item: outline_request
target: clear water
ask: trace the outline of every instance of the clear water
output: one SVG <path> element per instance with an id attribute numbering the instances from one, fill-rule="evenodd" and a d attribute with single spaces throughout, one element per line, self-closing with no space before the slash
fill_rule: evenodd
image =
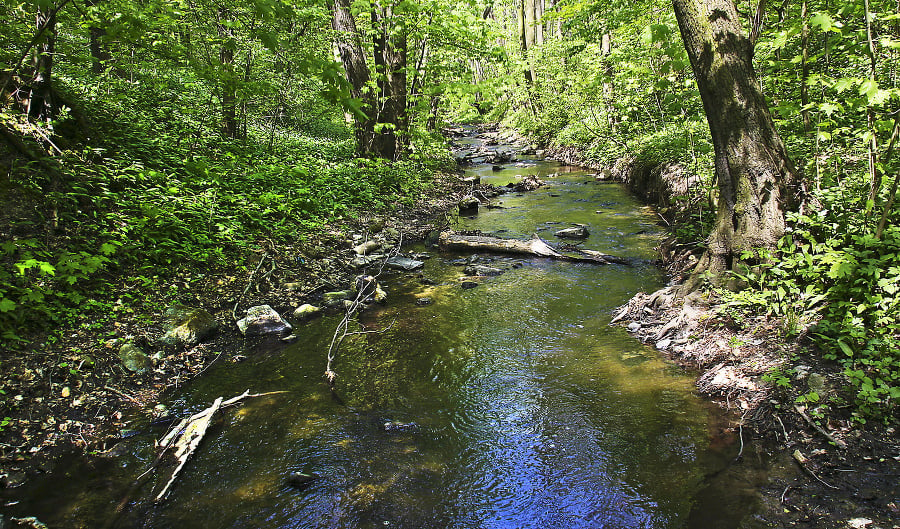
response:
<path id="1" fill-rule="evenodd" d="M 17 515 L 35 515 L 52 527 L 253 528 L 423 528 L 672 528 L 743 527 L 752 525 L 756 469 L 730 465 L 738 449 L 736 440 L 719 434 L 724 417 L 693 394 L 693 376 L 675 367 L 616 327 L 609 326 L 612 311 L 635 293 L 662 287 L 663 277 L 651 262 L 659 233 L 653 214 L 616 185 L 597 183 L 583 171 L 541 161 L 528 168 L 510 166 L 499 173 L 486 166 L 470 171 L 499 186 L 528 173 L 541 175 L 549 184 L 535 192 L 498 197 L 504 207 L 459 220 L 458 229 L 479 230 L 507 237 L 539 236 L 555 242 L 554 231 L 575 223 L 587 224 L 591 234 L 584 247 L 634 259 L 634 266 L 567 263 L 527 257 L 480 256 L 481 262 L 507 270 L 501 277 L 479 278 L 476 289 L 462 289 L 462 256 L 427 250 L 433 255 L 421 273 L 385 275 L 382 280 L 390 295 L 388 303 L 364 313 L 360 322 L 375 333 L 350 337 L 337 358 L 338 382 L 334 396 L 322 380 L 326 351 L 338 318 L 329 316 L 297 327 L 302 340 L 289 347 L 256 351 L 243 363 L 223 363 L 175 394 L 170 407 L 185 414 L 206 407 L 218 396 L 230 397 L 250 388 L 252 392 L 284 391 L 288 393 L 249 400 L 230 412 L 211 431 L 164 504 L 152 507 L 150 499 L 165 479 L 161 476 L 129 495 L 118 515 L 114 513 L 131 483 L 153 460 L 153 439 L 165 433 L 159 428 L 128 440 L 124 457 L 90 462 L 77 458 L 61 462 L 49 478 L 33 481 L 20 503 L 6 510 Z M 287 485 L 284 478 L 291 469 L 314 473 L 321 477 L 302 490 Z M 416 423 L 400 431 L 385 431 L 385 422 Z M 426 296 L 432 304 L 415 303 Z"/>

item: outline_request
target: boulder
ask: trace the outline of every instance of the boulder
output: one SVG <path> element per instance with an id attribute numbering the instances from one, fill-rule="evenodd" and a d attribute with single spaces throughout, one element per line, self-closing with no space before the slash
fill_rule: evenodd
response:
<path id="1" fill-rule="evenodd" d="M 126 343 L 119 349 L 119 357 L 124 367 L 130 371 L 136 373 L 141 373 L 145 372 L 152 366 L 152 359 L 138 347 L 131 343 Z"/>
<path id="2" fill-rule="evenodd" d="M 298 320 L 302 321 L 306 321 L 311 319 L 316 316 L 321 314 L 321 309 L 317 307 L 310 304 L 303 304 L 296 309 L 293 313 L 293 317 Z"/>
<path id="3" fill-rule="evenodd" d="M 563 229 L 555 232 L 555 236 L 562 238 L 577 239 L 584 239 L 589 237 L 589 233 L 588 229 L 584 226 L 579 225 L 574 227 Z"/>
<path id="4" fill-rule="evenodd" d="M 194 346 L 210 335 L 218 328 L 218 324 L 212 315 L 203 309 L 196 309 L 174 304 L 167 310 L 166 315 L 170 323 L 161 341 L 168 345 L 180 344 L 186 346 Z"/>
<path id="5" fill-rule="evenodd" d="M 268 305 L 260 305 L 248 309 L 246 317 L 238 321 L 237 325 L 242 334 L 246 336 L 255 336 L 274 335 L 283 336 L 289 334 L 292 329 L 291 325 L 284 320 L 274 309 Z"/>
<path id="6" fill-rule="evenodd" d="M 353 250 L 356 254 L 361 256 L 369 254 L 381 248 L 381 243 L 377 241 L 373 240 L 369 240 L 354 247 Z"/>
<path id="7" fill-rule="evenodd" d="M 460 214 L 468 214 L 477 213 L 480 202 L 476 197 L 472 196 L 468 196 L 459 201 L 458 205 Z"/>

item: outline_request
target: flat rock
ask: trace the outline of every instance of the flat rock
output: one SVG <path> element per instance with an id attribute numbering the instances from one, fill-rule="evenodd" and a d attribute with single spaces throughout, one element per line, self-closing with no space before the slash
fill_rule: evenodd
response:
<path id="1" fill-rule="evenodd" d="M 391 268 L 409 271 L 418 269 L 424 266 L 424 261 L 417 260 L 398 256 L 393 256 L 386 260 L 386 265 Z"/>
<path id="2" fill-rule="evenodd" d="M 247 310 L 247 316 L 236 323 L 242 334 L 246 336 L 255 336 L 274 335 L 283 336 L 289 334 L 292 329 L 291 325 L 284 320 L 278 313 L 268 305 L 259 305 L 251 308 Z"/>

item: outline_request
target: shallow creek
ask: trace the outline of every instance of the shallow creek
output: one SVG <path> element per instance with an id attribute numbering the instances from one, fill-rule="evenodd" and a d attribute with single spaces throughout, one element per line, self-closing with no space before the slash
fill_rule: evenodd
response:
<path id="1" fill-rule="evenodd" d="M 531 172 L 547 181 L 547 185 L 531 193 L 507 194 L 494 200 L 504 207 L 459 220 L 457 230 L 477 230 L 503 237 L 530 237 L 534 232 L 555 243 L 553 232 L 580 222 L 591 231 L 583 247 L 633 259 L 633 266 L 558 262 L 537 258 L 480 255 L 478 261 L 507 271 L 498 277 L 477 278 L 477 288 L 461 288 L 464 256 L 419 247 L 410 250 L 433 255 L 419 273 L 387 273 L 381 278 L 390 299 L 360 317 L 367 329 L 385 332 L 350 338 L 337 359 L 336 399 L 322 381 L 326 351 L 338 319 L 331 315 L 296 327 L 301 340 L 291 346 L 252 352 L 244 363 L 217 362 L 200 378 L 179 390 L 167 404 L 177 413 L 193 412 L 250 388 L 252 392 L 284 391 L 288 393 L 248 400 L 215 425 L 162 506 L 151 506 L 151 488 L 161 486 L 163 475 L 132 494 L 120 516 L 112 515 L 131 483 L 153 460 L 153 440 L 165 433 L 162 427 L 123 441 L 120 457 L 89 461 L 77 458 L 60 462 L 52 474 L 29 485 L 28 499 L 15 506 L 17 513 L 36 516 L 51 527 L 192 528 L 422 528 L 705 528 L 754 527 L 755 490 L 765 476 L 758 458 L 747 445 L 740 464 L 731 464 L 742 444 L 737 436 L 721 434 L 726 419 L 720 411 L 693 394 L 693 377 L 609 323 L 612 311 L 636 292 L 656 290 L 664 279 L 652 262 L 659 234 L 655 216 L 615 184 L 599 183 L 583 170 L 540 160 L 528 168 L 509 164 L 500 172 L 486 165 L 468 171 L 500 186 Z M 321 476 L 304 488 L 292 488 L 284 479 L 292 469 Z"/>

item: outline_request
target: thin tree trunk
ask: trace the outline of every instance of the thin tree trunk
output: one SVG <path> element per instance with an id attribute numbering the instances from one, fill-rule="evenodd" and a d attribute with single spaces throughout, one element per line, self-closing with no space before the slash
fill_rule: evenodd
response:
<path id="1" fill-rule="evenodd" d="M 720 282 L 725 271 L 738 269 L 738 263 L 756 254 L 756 248 L 773 249 L 785 230 L 784 212 L 795 203 L 797 173 L 776 130 L 752 66 L 753 47 L 743 32 L 741 22 L 732 0 L 672 0 L 684 44 L 693 68 L 709 125 L 715 152 L 715 171 L 719 192 L 716 224 L 709 238 L 707 250 L 686 289 L 698 288 L 702 272 L 709 272 L 715 282 Z"/>
<path id="2" fill-rule="evenodd" d="M 229 15 L 226 9 L 220 9 L 218 15 L 217 30 L 222 42 L 220 50 L 220 63 L 222 67 L 221 93 L 220 97 L 222 106 L 221 127 L 222 134 L 227 138 L 235 138 L 237 134 L 237 103 L 234 66 L 234 41 L 232 29 L 227 23 Z"/>
<path id="3" fill-rule="evenodd" d="M 878 151 L 877 131 L 875 125 L 876 118 L 873 106 L 870 101 L 867 105 L 867 119 L 870 138 L 868 142 L 868 166 L 870 177 L 870 186 L 866 211 L 867 219 L 871 212 L 878 197 L 882 181 L 882 175 L 878 168 L 878 161 L 877 157 Z M 867 52 L 870 62 L 869 80 L 876 82 L 877 60 L 870 16 L 871 12 L 869 0 L 864 0 L 864 12 L 867 41 Z"/>
<path id="4" fill-rule="evenodd" d="M 801 114 L 805 132 L 809 131 L 811 127 L 810 111 L 807 107 L 809 104 L 809 90 L 808 81 L 810 69 L 809 62 L 809 34 L 808 11 L 808 5 L 807 0 L 802 0 L 801 9 L 801 17 L 802 21 L 801 34 L 801 102 L 802 107 Z"/>

